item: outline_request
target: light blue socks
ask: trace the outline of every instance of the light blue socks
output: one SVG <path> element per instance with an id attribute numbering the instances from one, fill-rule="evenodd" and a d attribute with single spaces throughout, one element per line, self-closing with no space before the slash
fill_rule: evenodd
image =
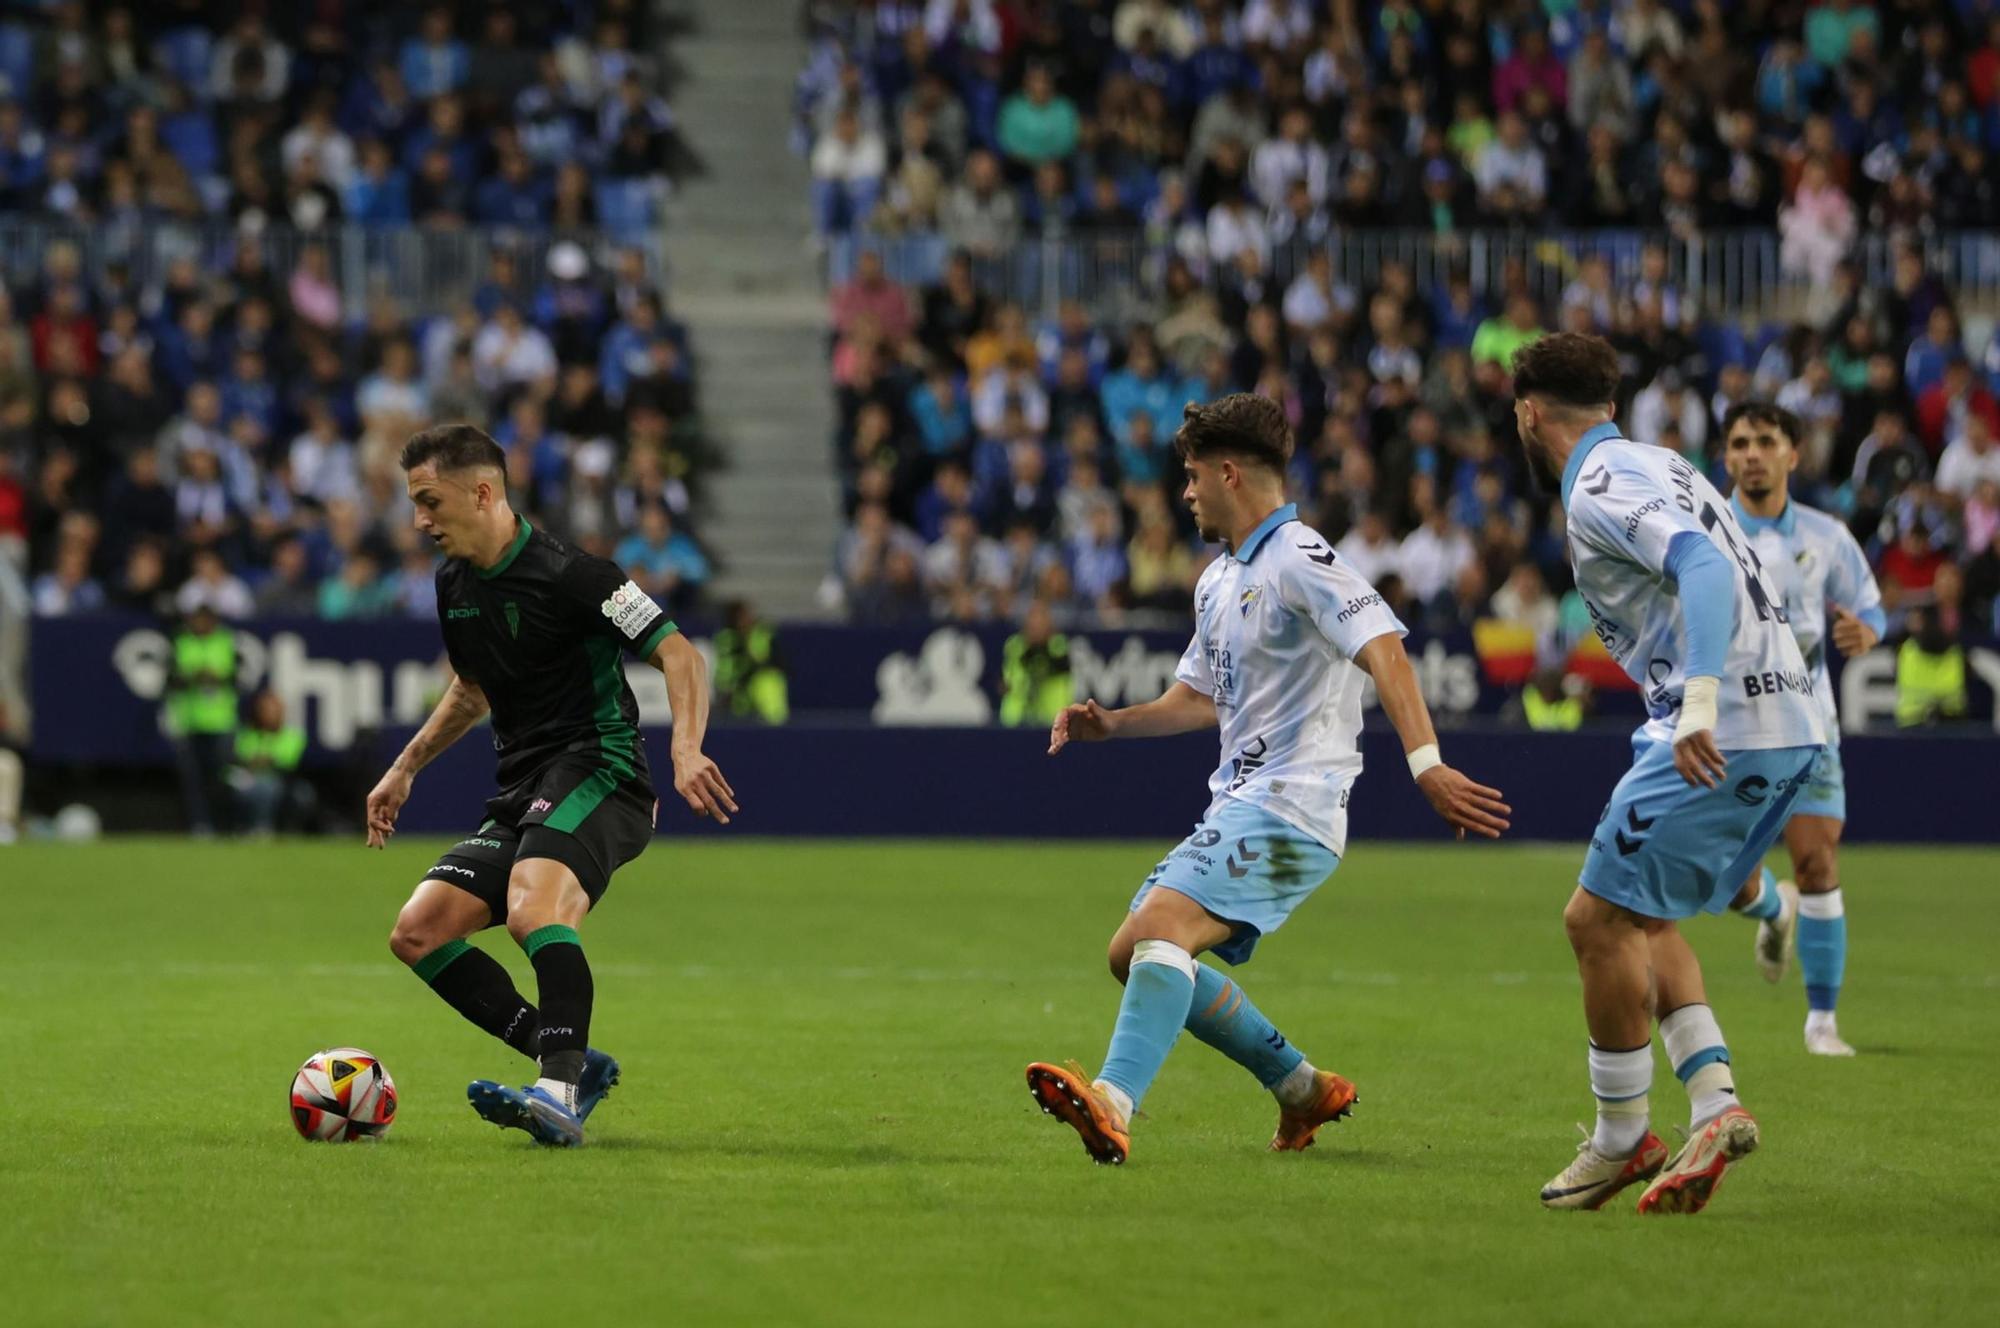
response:
<path id="1" fill-rule="evenodd" d="M 1831 1012 L 1836 1009 L 1843 980 L 1847 942 L 1847 931 L 1841 890 L 1837 888 L 1825 894 L 1805 894 L 1800 897 L 1796 952 L 1807 993 L 1809 1010 Z"/>
<path id="2" fill-rule="evenodd" d="M 1782 900 L 1778 890 L 1776 878 L 1767 865 L 1761 872 L 1761 892 L 1755 901 L 1739 910 L 1743 916 L 1763 921 L 1772 921 L 1778 917 L 1782 908 Z"/>
<path id="3" fill-rule="evenodd" d="M 1271 1091 L 1305 1060 L 1232 980 L 1206 964 L 1197 964 L 1192 1002 L 1185 1022 L 1188 1031 L 1252 1073 L 1263 1087 Z"/>
<path id="4" fill-rule="evenodd" d="M 1165 1061 L 1182 1028 L 1188 1023 L 1195 991 L 1197 964 L 1187 951 L 1165 940 L 1144 940 L 1136 945 L 1113 1034 L 1098 1080 L 1121 1092 L 1135 1111 Z"/>

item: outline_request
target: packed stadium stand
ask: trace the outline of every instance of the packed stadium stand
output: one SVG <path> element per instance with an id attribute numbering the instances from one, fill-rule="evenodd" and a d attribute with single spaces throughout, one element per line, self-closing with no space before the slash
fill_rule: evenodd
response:
<path id="1" fill-rule="evenodd" d="M 664 93 L 658 7 L 642 0 L 547 0 L 493 7 L 316 0 L 308 5 L 48 2 L 10 4 L 0 22 L 0 270 L 0 576 L 44 618 L 117 608 L 172 616 L 204 603 L 226 616 L 433 616 L 432 556 L 411 531 L 396 452 L 410 432 L 434 421 L 473 420 L 507 447 L 517 501 L 529 515 L 624 563 L 658 596 L 679 607 L 698 599 L 712 568 L 697 533 L 704 476 L 714 458 L 697 413 L 693 348 L 668 305 L 660 238 L 664 204 L 689 158 Z"/>
<path id="2" fill-rule="evenodd" d="M 2000 212 L 1991 153 L 2000 143 L 2000 26 L 1979 3 L 1609 0 L 1072 0 L 821 0 L 806 6 L 813 45 L 794 92 L 794 147 L 810 159 L 814 234 L 828 254 L 835 455 L 848 523 L 826 584 L 826 602 L 867 623 L 1017 619 L 1038 599 L 1071 624 L 1121 624 L 1184 611 L 1205 557 L 1181 505 L 1170 442 L 1185 404 L 1250 390 L 1282 402 L 1299 439 L 1292 483 L 1304 515 L 1416 623 L 1438 629 L 1496 619 L 1532 631 L 1544 656 L 1589 631 L 1548 496 L 1531 485 L 1512 424 L 1510 355 L 1547 329 L 1595 331 L 1613 339 L 1627 368 L 1619 412 L 1633 436 L 1673 448 L 1720 479 L 1720 417 L 1733 401 L 1774 398 L 1804 420 L 1801 495 L 1844 516 L 1877 566 L 1897 635 L 1920 629 L 1930 645 L 1991 626 L 2000 577 L 2000 346 L 1991 335 L 2000 256 L 1989 234 Z"/>

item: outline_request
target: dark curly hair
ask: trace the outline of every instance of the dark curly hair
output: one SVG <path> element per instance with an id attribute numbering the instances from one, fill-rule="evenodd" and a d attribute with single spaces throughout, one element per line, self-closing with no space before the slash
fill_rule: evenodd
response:
<path id="1" fill-rule="evenodd" d="M 1586 409 L 1611 405 L 1616 398 L 1622 375 L 1616 350 L 1605 340 L 1596 336 L 1574 333 L 1557 333 L 1540 338 L 1516 351 L 1513 361 L 1513 384 L 1516 398 L 1538 395 L 1572 407 Z"/>
<path id="2" fill-rule="evenodd" d="M 1190 404 L 1185 407 L 1183 421 L 1173 440 L 1175 451 L 1183 460 L 1204 459 L 1214 456 L 1227 456 L 1259 464 L 1281 475 L 1294 450 L 1292 430 L 1280 406 L 1266 397 L 1248 393 L 1234 393 L 1204 404 Z"/>
<path id="3" fill-rule="evenodd" d="M 1792 411 L 1772 403 L 1754 400 L 1745 400 L 1732 405 L 1723 416 L 1721 430 L 1724 442 L 1738 421 L 1746 420 L 1753 425 L 1772 427 L 1796 448 L 1805 436 L 1802 421 Z"/>

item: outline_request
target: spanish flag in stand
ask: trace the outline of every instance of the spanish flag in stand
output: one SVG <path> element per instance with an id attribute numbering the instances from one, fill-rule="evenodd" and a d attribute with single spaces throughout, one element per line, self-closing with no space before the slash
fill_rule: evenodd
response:
<path id="1" fill-rule="evenodd" d="M 1490 618 L 1476 621 L 1473 628 L 1474 646 L 1485 678 L 1495 686 L 1516 687 L 1526 685 L 1537 669 L 1540 658 L 1535 632 L 1524 623 Z M 1635 688 L 1595 635 L 1586 633 L 1564 660 L 1564 672 L 1581 677 L 1598 690 L 1631 690 Z"/>

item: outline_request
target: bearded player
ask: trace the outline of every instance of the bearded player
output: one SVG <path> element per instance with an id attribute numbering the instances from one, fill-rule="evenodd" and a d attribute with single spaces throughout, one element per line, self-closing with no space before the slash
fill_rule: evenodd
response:
<path id="1" fill-rule="evenodd" d="M 674 787 L 696 813 L 726 823 L 738 807 L 722 772 L 700 751 L 709 709 L 704 661 L 663 612 L 612 563 L 574 549 L 512 511 L 505 492 L 505 455 L 491 438 L 472 426 L 453 423 L 414 434 L 400 454 L 417 527 L 445 556 L 437 574 L 438 608 L 453 679 L 433 713 L 367 798 L 368 846 L 383 847 L 421 769 L 490 712 L 500 787 L 477 830 L 443 853 L 402 909 L 389 940 L 392 951 L 462 1016 L 539 1064 L 536 1082 L 519 1089 L 482 1079 L 469 1085 L 468 1098 L 481 1117 L 553 1146 L 581 1145 L 585 1120 L 619 1078 L 617 1062 L 587 1045 L 595 989 L 578 930 L 617 869 L 640 854 L 652 838 L 657 805 L 621 653 L 629 653 L 662 670 L 672 708 Z M 493 925 L 504 925 L 536 970 L 538 1004 L 521 997 L 501 963 L 466 939 Z"/>
<path id="2" fill-rule="evenodd" d="M 1856 1052 L 1839 1034 L 1835 1015 L 1844 978 L 1847 934 L 1838 858 L 1846 807 L 1837 715 L 1826 658 L 1827 641 L 1849 658 L 1864 654 L 1879 641 L 1886 627 L 1880 592 L 1863 551 L 1841 520 L 1791 499 L 1788 478 L 1798 464 L 1799 421 L 1791 412 L 1766 403 L 1744 402 L 1731 407 L 1724 420 L 1725 465 L 1734 483 L 1731 506 L 1782 598 L 1791 629 L 1814 680 L 1828 741 L 1785 825 L 1784 837 L 1795 881 L 1778 882 L 1767 866 L 1744 885 L 1731 907 L 1759 922 L 1755 949 L 1757 964 L 1768 982 L 1782 979 L 1795 946 L 1808 1000 L 1803 1039 L 1809 1054 L 1846 1057 Z"/>
<path id="3" fill-rule="evenodd" d="M 1616 349 L 1599 337 L 1557 333 L 1517 351 L 1513 361 L 1516 429 L 1540 484 L 1560 490 L 1578 593 L 1606 650 L 1645 692 L 1649 719 L 1633 736 L 1634 764 L 1618 782 L 1596 828 L 1563 919 L 1582 979 L 1589 1075 L 1598 1118 L 1569 1165 L 1543 1187 L 1540 1201 L 1551 1208 L 1598 1209 L 1627 1186 L 1644 1181 L 1641 1213 L 1692 1213 L 1707 1205 L 1728 1169 L 1759 1146 L 1759 1124 L 1738 1099 L 1729 1050 L 1707 998 L 1699 964 L 1677 923 L 1700 913 L 1722 911 L 1774 842 L 1822 747 L 1823 727 L 1812 678 L 1756 552 L 1723 498 L 1673 450 L 1625 438 L 1613 419 L 1622 371 Z M 1689 1097 L 1689 1138 L 1672 1157 L 1648 1125 L 1655 1018 L 1669 1058 Z"/>

